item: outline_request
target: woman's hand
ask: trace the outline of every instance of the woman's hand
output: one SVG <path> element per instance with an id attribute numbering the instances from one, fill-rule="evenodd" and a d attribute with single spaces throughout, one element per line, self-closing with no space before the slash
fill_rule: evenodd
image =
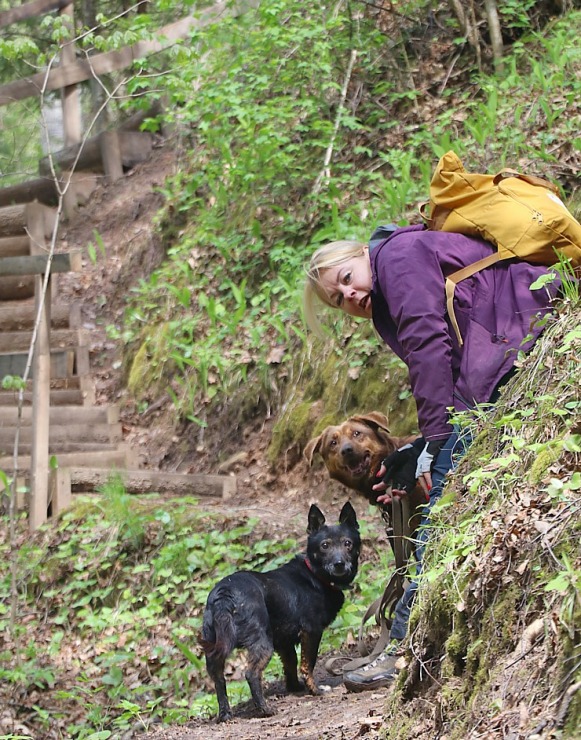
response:
<path id="1" fill-rule="evenodd" d="M 389 504 L 392 500 L 392 495 L 400 497 L 412 491 L 416 484 L 416 470 L 418 458 L 425 443 L 424 438 L 418 438 L 414 443 L 405 445 L 397 450 L 382 461 L 381 466 L 376 475 L 382 481 L 373 486 L 374 491 L 385 492 L 380 494 L 376 499 L 378 503 Z M 392 488 L 388 493 L 387 488 Z"/>
<path id="2" fill-rule="evenodd" d="M 432 487 L 432 482 L 431 471 L 433 464 L 444 444 L 446 439 L 434 440 L 426 443 L 424 448 L 417 458 L 417 462 L 415 471 L 415 475 L 427 498 Z"/>

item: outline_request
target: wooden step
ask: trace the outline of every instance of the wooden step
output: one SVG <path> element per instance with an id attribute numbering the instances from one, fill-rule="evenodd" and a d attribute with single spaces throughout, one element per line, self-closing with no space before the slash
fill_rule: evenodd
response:
<path id="1" fill-rule="evenodd" d="M 68 452 L 56 455 L 59 467 L 67 467 L 82 468 L 83 466 L 110 469 L 131 468 L 136 466 L 136 453 L 127 446 L 122 444 L 112 449 L 102 449 L 94 451 Z M 12 473 L 14 461 L 12 455 L 0 457 L 0 467 L 9 477 Z M 23 455 L 18 457 L 18 470 L 20 475 L 30 470 L 31 461 L 29 455 Z"/>
<path id="2" fill-rule="evenodd" d="M 92 377 L 84 376 L 75 376 L 77 375 L 66 378 L 50 378 L 50 390 L 62 390 L 64 389 L 73 390 L 81 389 L 79 390 L 89 391 L 93 385 Z M 25 392 L 31 392 L 33 388 L 33 380 L 28 380 L 25 386 Z"/>
<path id="3" fill-rule="evenodd" d="M 65 350 L 51 350 L 51 378 L 69 378 L 75 375 L 88 377 L 90 368 L 89 346 L 82 346 L 75 349 Z M 28 353 L 16 353 L 12 354 L 0 354 L 0 378 L 9 375 L 23 377 L 26 369 L 28 358 Z M 33 377 L 32 370 L 29 377 Z"/>
<path id="4" fill-rule="evenodd" d="M 52 514 L 56 515 L 71 504 L 73 493 L 94 493 L 108 483 L 113 476 L 119 476 L 127 493 L 134 494 L 156 493 L 182 496 L 217 497 L 227 499 L 235 495 L 236 489 L 236 480 L 235 476 L 219 475 L 166 473 L 159 471 L 124 469 L 113 471 L 109 469 L 81 467 L 61 467 L 51 472 L 49 492 Z"/>
<path id="5" fill-rule="evenodd" d="M 104 152 L 107 148 L 103 142 L 114 132 L 102 132 L 90 138 L 83 140 L 82 144 L 74 144 L 43 158 L 39 161 L 39 174 L 45 176 L 51 176 L 52 172 L 51 167 L 56 165 L 58 170 L 89 170 L 99 172 L 105 171 Z M 153 136 L 148 132 L 118 130 L 116 134 L 118 145 L 118 155 L 124 168 L 128 169 L 148 159 L 151 153 L 153 142 Z"/>
<path id="6" fill-rule="evenodd" d="M 62 454 L 76 453 L 89 451 L 90 452 L 115 452 L 119 445 L 115 443 L 91 442 L 64 441 L 55 444 L 49 443 L 49 455 L 59 459 Z M 32 445 L 27 443 L 19 443 L 19 455 L 26 456 L 31 456 Z M 0 455 L 7 457 L 13 453 L 13 447 L 0 444 Z"/>
<path id="7" fill-rule="evenodd" d="M 78 347 L 88 346 L 90 339 L 90 335 L 86 330 L 80 329 L 57 329 L 50 332 L 50 339 L 51 351 L 58 350 L 76 349 Z M 29 351 L 32 339 L 32 331 L 11 331 L 0 333 L 0 354 L 4 355 L 9 354 L 17 354 Z"/>
<path id="8" fill-rule="evenodd" d="M 29 235 L 21 235 L 17 236 L 0 237 L 0 258 L 4 257 L 21 256 L 30 254 L 31 240 Z"/>
<path id="9" fill-rule="evenodd" d="M 89 406 L 85 407 L 73 406 L 60 406 L 50 408 L 49 422 L 51 426 L 56 425 L 82 424 L 86 425 L 105 424 L 116 424 L 119 420 L 119 407 L 115 405 Z M 0 412 L 0 427 L 14 427 L 18 420 L 18 409 L 10 407 L 3 407 Z M 30 426 L 33 418 L 33 409 L 29 407 L 22 407 L 21 426 Z"/>
<path id="10" fill-rule="evenodd" d="M 111 424 L 106 423 L 79 423 L 51 424 L 49 431 L 49 444 L 53 446 L 60 443 L 85 442 L 107 444 L 122 441 L 122 431 L 120 423 Z M 14 426 L 6 426 L 0 417 L 0 450 L 11 451 L 18 429 Z M 33 427 L 29 425 L 21 425 L 19 433 L 19 440 L 24 444 L 31 444 L 33 436 Z M 90 410 L 90 407 L 79 407 L 83 411 Z"/>
<path id="11" fill-rule="evenodd" d="M 47 239 L 51 237 L 57 222 L 57 209 L 45 206 L 38 203 L 26 203 L 28 204 L 11 205 L 0 208 L 0 235 L 4 237 L 16 235 L 24 235 L 30 227 L 31 221 L 38 221 L 42 232 Z"/>
<path id="12" fill-rule="evenodd" d="M 9 305 L 0 305 L 0 332 L 24 332 L 32 330 L 37 316 L 37 312 L 33 301 L 14 302 Z M 51 305 L 51 330 L 64 329 L 73 329 L 80 328 L 81 320 L 80 303 L 74 303 L 70 305 L 60 303 Z"/>
<path id="13" fill-rule="evenodd" d="M 35 281 L 34 276 L 18 276 L 14 277 L 0 277 L 0 294 L 2 302 L 12 301 L 19 302 L 25 299 L 29 299 L 34 296 L 34 291 Z"/>
<path id="14" fill-rule="evenodd" d="M 203 474 L 184 474 L 145 470 L 122 469 L 115 471 L 115 475 L 120 477 L 127 493 L 136 494 L 162 493 L 183 496 L 210 496 L 227 497 L 233 495 L 236 490 L 236 477 L 227 475 Z M 94 491 L 108 481 L 111 476 L 111 471 L 96 468 L 80 467 L 70 467 L 68 471 L 71 479 L 71 484 L 73 492 Z"/>
<path id="15" fill-rule="evenodd" d="M 67 272 L 81 272 L 83 262 L 81 250 L 72 250 L 66 253 L 55 253 L 51 258 L 46 252 L 35 254 L 0 258 L 0 276 L 17 276 L 44 275 L 49 267 L 49 260 L 51 274 Z"/>
<path id="16" fill-rule="evenodd" d="M 56 389 L 50 391 L 50 406 L 62 406 L 83 405 L 85 402 L 89 402 L 89 393 L 80 389 Z M 8 406 L 8 407 L 17 405 L 18 401 L 18 393 L 13 391 L 0 391 L 0 407 Z M 30 406 L 32 402 L 32 391 L 27 391 L 23 393 L 23 405 Z M 2 411 L 0 408 L 0 419 L 2 416 Z"/>

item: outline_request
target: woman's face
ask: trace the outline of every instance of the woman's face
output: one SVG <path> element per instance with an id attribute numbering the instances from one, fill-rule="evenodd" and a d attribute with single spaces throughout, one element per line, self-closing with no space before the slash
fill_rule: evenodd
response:
<path id="1" fill-rule="evenodd" d="M 362 253 L 343 262 L 336 266 L 328 268 L 321 272 L 320 285 L 326 293 L 332 306 L 336 306 L 349 315 L 365 318 L 371 318 L 372 314 L 371 298 L 372 278 L 371 268 L 367 247 Z"/>

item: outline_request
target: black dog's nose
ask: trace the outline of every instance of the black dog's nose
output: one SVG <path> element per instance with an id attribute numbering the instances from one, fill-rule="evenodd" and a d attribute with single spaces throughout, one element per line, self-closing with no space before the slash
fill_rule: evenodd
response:
<path id="1" fill-rule="evenodd" d="M 333 565 L 335 571 L 340 573 L 345 571 L 346 569 L 346 564 L 344 560 L 337 560 L 339 561 L 335 561 L 334 566 Z"/>

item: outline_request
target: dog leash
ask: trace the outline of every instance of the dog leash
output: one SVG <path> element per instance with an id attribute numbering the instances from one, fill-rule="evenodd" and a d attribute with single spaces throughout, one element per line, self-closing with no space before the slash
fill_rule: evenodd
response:
<path id="1" fill-rule="evenodd" d="M 386 527 L 393 548 L 396 567 L 387 584 L 382 595 L 370 604 L 362 618 L 358 635 L 358 649 L 361 657 L 345 661 L 345 656 L 334 656 L 325 663 L 326 670 L 333 675 L 340 675 L 345 672 L 355 670 L 373 661 L 390 644 L 390 632 L 393 621 L 393 614 L 396 604 L 403 594 L 408 582 L 406 578 L 407 566 L 413 547 L 410 525 L 410 508 L 407 496 L 399 497 L 392 496 L 391 513 L 391 534 Z M 365 627 L 370 618 L 374 618 L 376 624 L 380 629 L 379 635 L 371 651 L 364 637 Z M 389 525 L 389 519 L 382 513 L 384 520 Z"/>

